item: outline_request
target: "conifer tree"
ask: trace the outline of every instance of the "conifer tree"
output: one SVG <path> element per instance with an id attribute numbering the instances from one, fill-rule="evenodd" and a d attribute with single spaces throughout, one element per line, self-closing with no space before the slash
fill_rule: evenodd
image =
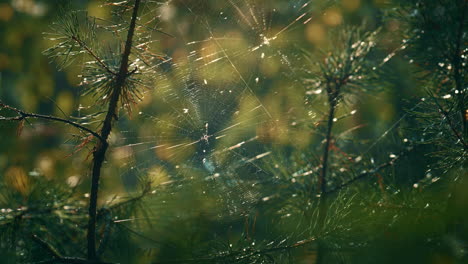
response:
<path id="1" fill-rule="evenodd" d="M 27 175 L 20 166 L 12 166 L 3 174 L 0 188 L 0 253 L 6 254 L 8 263 L 205 263 L 296 263 L 299 258 L 315 263 L 355 263 L 437 261 L 444 259 L 465 262 L 467 234 L 466 164 L 468 140 L 466 86 L 467 0 L 420 1 L 394 1 L 378 7 L 378 18 L 367 23 L 351 23 L 338 12 L 338 8 L 350 8 L 361 1 L 292 1 L 278 6 L 303 12 L 278 29 L 268 26 L 281 11 L 261 12 L 268 1 L 247 0 L 223 2 L 198 0 L 193 3 L 174 1 L 127 0 L 116 2 L 102 2 L 103 7 L 113 10 L 110 19 L 91 17 L 87 12 L 65 9 L 46 37 L 55 44 L 44 52 L 58 68 L 81 67 L 79 89 L 97 102 L 93 107 L 79 109 L 80 119 L 27 112 L 0 100 L 0 121 L 16 124 L 18 135 L 36 120 L 50 121 L 80 132 L 72 154 L 88 151 L 90 186 L 83 191 L 78 185 L 71 188 L 60 181 L 37 176 L 35 170 Z M 399 63 L 410 69 L 405 77 L 417 79 L 414 90 L 423 89 L 424 98 L 410 99 L 409 111 L 383 130 L 373 123 L 378 134 L 364 140 L 355 131 L 364 127 L 356 105 L 372 103 L 364 100 L 398 84 L 392 77 Z M 108 180 L 112 146 L 122 138 L 118 125 L 131 126 L 132 111 L 149 123 L 143 130 L 154 130 L 125 143 L 126 149 L 152 142 L 142 155 L 144 162 L 128 169 L 137 177 L 138 191 L 123 198 L 116 194 L 108 200 L 100 195 Z M 182 48 L 170 56 L 158 54 L 155 35 L 167 35 L 174 44 L 173 35 L 158 30 L 159 17 L 153 13 L 163 8 L 169 17 L 180 11 L 173 6 L 184 7 L 181 13 L 205 25 L 209 37 L 200 41 L 188 39 L 185 46 L 200 45 L 199 49 L 185 54 Z M 251 114 L 269 107 L 262 104 L 263 95 L 256 96 L 251 86 L 264 82 L 259 93 L 275 93 L 270 83 L 294 79 L 286 84 L 300 86 L 304 105 L 295 105 L 278 116 Z M 313 43 L 283 43 L 283 32 L 319 19 L 331 19 L 329 34 L 309 36 Z M 296 139 L 281 139 L 283 122 L 287 134 L 301 126 L 307 134 L 306 147 L 289 144 Z M 425 174 L 402 180 L 408 173 L 418 172 L 415 155 L 430 165 Z M 148 90 L 160 97 L 175 97 L 178 103 L 166 98 L 153 99 L 151 106 L 139 108 Z M 233 30 L 218 37 L 214 23 L 199 14 L 221 17 L 220 30 Z M 245 28 L 238 32 L 225 25 L 234 13 Z M 183 31 L 191 27 L 182 21 L 173 28 Z M 243 125 L 258 118 L 274 120 L 256 122 L 251 128 Z M 313 34 L 323 33 L 323 28 L 314 23 Z M 406 120 L 417 127 L 401 129 Z M 147 115 L 146 108 L 164 112 Z M 292 118 L 293 107 L 303 109 Z M 289 86 L 284 94 L 297 92 Z M 228 134 L 233 127 L 240 127 L 236 133 Z M 245 69 L 254 73 L 245 79 Z M 169 87 L 169 95 L 158 89 Z M 177 137 L 173 143 L 164 137 Z M 131 159 L 140 154 L 137 148 Z"/>

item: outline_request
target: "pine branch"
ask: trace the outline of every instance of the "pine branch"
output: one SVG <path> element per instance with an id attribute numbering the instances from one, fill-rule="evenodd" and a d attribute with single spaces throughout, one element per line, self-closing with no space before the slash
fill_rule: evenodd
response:
<path id="1" fill-rule="evenodd" d="M 247 260 L 252 257 L 256 256 L 265 255 L 276 252 L 289 250 L 293 249 L 307 245 L 316 241 L 315 237 L 299 241 L 291 245 L 256 250 L 250 251 L 236 251 L 225 255 L 202 258 L 198 258 L 179 260 L 165 261 L 152 263 L 155 264 L 165 264 L 186 263 L 216 263 L 220 261 L 227 261 L 230 259 L 234 259 L 237 261 L 243 260 Z"/>
<path id="2" fill-rule="evenodd" d="M 115 87 L 113 87 L 109 102 L 108 110 L 101 131 L 101 137 L 106 141 L 97 143 L 96 150 L 93 154 L 93 163 L 91 185 L 90 200 L 88 213 L 89 217 L 87 232 L 87 242 L 88 260 L 97 260 L 96 247 L 96 231 L 97 207 L 99 184 L 101 174 L 101 170 L 105 157 L 108 146 L 107 140 L 111 132 L 113 119 L 117 116 L 119 102 L 121 93 L 125 85 L 128 74 L 129 58 L 132 46 L 138 12 L 141 0 L 135 0 L 130 24 L 127 35 L 124 52 L 123 52 L 119 71 L 116 77 Z"/>
<path id="3" fill-rule="evenodd" d="M 324 151 L 322 159 L 322 172 L 319 178 L 320 190 L 319 214 L 318 219 L 318 225 L 320 230 L 324 229 L 326 216 L 328 213 L 327 196 L 326 189 L 327 175 L 329 154 L 333 127 L 335 116 L 336 108 L 338 103 L 340 92 L 342 82 L 335 82 L 332 88 L 331 80 L 327 80 L 327 91 L 329 106 L 329 110 L 327 126 L 326 138 L 326 142 L 324 147 Z M 323 249 L 323 243 L 318 242 L 318 252 L 317 263 L 322 263 Z"/>
<path id="4" fill-rule="evenodd" d="M 98 63 L 102 67 L 109 73 L 114 76 L 118 75 L 116 74 L 118 73 L 113 72 L 91 49 L 79 38 L 76 36 L 72 36 L 71 38 L 81 46 L 89 55 L 95 59 Z"/>
<path id="5" fill-rule="evenodd" d="M 463 36 L 466 32 L 466 30 L 464 26 L 467 13 L 467 0 L 462 0 L 463 4 L 460 10 L 462 14 L 457 32 L 456 47 L 453 55 L 454 75 L 455 82 L 456 88 L 459 92 L 457 98 L 458 98 L 459 110 L 461 116 L 462 124 L 462 137 L 468 137 L 467 117 L 467 113 L 468 109 L 465 109 L 465 96 L 463 79 L 464 79 L 461 73 L 463 69 L 463 65 L 461 59 L 462 46 Z M 466 144 L 464 144 L 466 150 Z"/>
<path id="6" fill-rule="evenodd" d="M 40 238 L 36 235 L 31 236 L 35 242 L 45 251 L 52 255 L 52 259 L 43 261 L 35 262 L 32 264 L 46 264 L 50 263 L 51 264 L 55 263 L 72 264 L 112 264 L 110 263 L 98 261 L 90 261 L 86 259 L 81 258 L 69 257 L 62 257 L 55 248 L 44 240 Z"/>
<path id="7" fill-rule="evenodd" d="M 369 171 L 364 172 L 347 181 L 336 187 L 332 189 L 327 191 L 327 194 L 333 193 L 343 189 L 344 188 L 352 184 L 360 179 L 364 178 L 368 176 L 373 175 L 378 172 L 388 167 L 393 165 L 400 159 L 413 150 L 413 147 L 410 147 L 410 148 L 406 150 L 401 152 L 394 158 L 386 162 L 379 165 L 373 169 Z"/>
<path id="8" fill-rule="evenodd" d="M 449 114 L 443 107 L 439 102 L 434 94 L 433 94 L 429 91 L 428 91 L 431 98 L 434 102 L 438 108 L 439 112 L 441 112 L 443 116 L 447 119 L 447 122 L 454 135 L 462 144 L 465 150 L 468 150 L 468 146 L 466 142 L 464 140 L 462 135 L 460 135 L 460 134 L 456 128 Z"/>
<path id="9" fill-rule="evenodd" d="M 42 119 L 56 121 L 68 124 L 73 126 L 79 129 L 87 132 L 91 134 L 102 142 L 106 141 L 97 133 L 90 129 L 83 126 L 78 123 L 65 119 L 48 115 L 44 115 L 32 113 L 29 113 L 13 107 L 7 105 L 0 101 L 0 108 L 11 110 L 19 114 L 19 116 L 11 117 L 1 117 L 0 115 L 0 121 L 20 121 L 24 120 L 28 118 Z"/>
<path id="10" fill-rule="evenodd" d="M 333 125 L 334 123 L 336 108 L 338 103 L 339 97 L 340 84 L 336 84 L 336 87 L 332 87 L 332 83 L 331 85 L 329 81 L 327 84 L 327 92 L 329 104 L 329 111 L 328 116 L 326 136 L 324 150 L 322 158 L 322 172 L 320 178 L 319 177 L 320 190 L 321 194 L 326 192 L 326 185 L 328 165 L 329 153 L 331 141 Z"/>
<path id="11" fill-rule="evenodd" d="M 102 209 L 104 216 L 105 220 L 104 231 L 102 237 L 101 237 L 99 246 L 97 250 L 97 256 L 99 256 L 103 254 L 110 236 L 111 234 L 112 225 L 113 223 L 111 213 L 109 209 Z"/>
<path id="12" fill-rule="evenodd" d="M 52 255 L 53 258 L 61 258 L 61 256 L 56 249 L 51 246 L 53 245 L 51 245 L 42 239 L 37 236 L 38 235 L 33 235 L 32 237 L 35 242 L 42 248 L 47 252 Z"/>

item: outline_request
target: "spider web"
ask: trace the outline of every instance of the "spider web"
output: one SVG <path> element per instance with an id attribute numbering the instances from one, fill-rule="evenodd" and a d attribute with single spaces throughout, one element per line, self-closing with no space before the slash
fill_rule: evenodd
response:
<path id="1" fill-rule="evenodd" d="M 162 70 L 154 78 L 154 89 L 147 90 L 137 116 L 119 122 L 119 131 L 113 134 L 113 147 L 109 152 L 119 166 L 118 172 L 125 186 L 135 186 L 137 178 L 148 177 L 154 181 L 154 194 L 166 186 L 174 186 L 178 189 L 169 197 L 162 195 L 162 204 L 151 203 L 152 211 L 159 212 L 155 218 L 178 219 L 183 213 L 178 212 L 174 215 L 162 208 L 179 208 L 166 203 L 179 199 L 182 189 L 196 186 L 199 197 L 208 201 L 214 196 L 216 206 L 209 208 L 209 214 L 216 215 L 218 220 L 230 222 L 251 215 L 258 204 L 276 200 L 270 187 L 290 188 L 279 177 L 293 180 L 291 195 L 297 195 L 305 185 L 295 185 L 296 178 L 318 173 L 319 167 L 304 167 L 296 172 L 297 164 L 290 166 L 293 161 L 281 156 L 284 152 L 275 153 L 274 134 L 287 133 L 278 128 L 278 116 L 289 115 L 265 103 L 274 86 L 283 79 L 289 79 L 284 85 L 300 81 L 295 73 L 294 60 L 298 53 L 295 42 L 303 42 L 304 29 L 313 19 L 314 9 L 309 1 L 291 1 L 270 6 L 267 1 L 231 0 L 208 5 L 203 1 L 184 2 L 169 1 L 158 6 L 163 13 L 172 8 L 182 15 L 166 19 L 165 23 L 183 25 L 168 32 L 176 35 L 166 56 L 157 66 Z M 345 156 L 349 163 L 356 163 L 363 158 Z M 291 217 L 291 210 L 286 209 L 280 212 L 285 219 Z M 344 168 L 338 168 L 341 175 L 349 176 Z M 186 38 L 189 33 L 200 38 L 196 40 Z M 171 225 L 160 224 L 161 233 Z M 137 219 L 119 219 L 119 224 Z M 287 124 L 284 129 L 295 129 L 293 124 Z M 178 20 L 185 16 L 190 25 Z M 185 208 L 188 210 L 206 210 L 201 208 Z"/>
<path id="2" fill-rule="evenodd" d="M 281 75 L 282 70 L 291 68 L 285 49 L 287 41 L 282 39 L 284 35 L 310 22 L 309 2 L 302 1 L 269 7 L 267 2 L 230 0 L 213 6 L 217 9 L 206 12 L 202 9 L 206 6 L 204 1 L 195 1 L 183 4 L 173 1 L 161 4 L 159 9 L 167 12 L 167 8 L 178 8 L 176 12 L 186 12 L 189 19 L 195 22 L 190 29 L 200 33 L 200 40 L 187 40 L 183 35 L 174 37 L 186 57 L 169 56 L 157 65 L 163 70 L 155 79 L 155 89 L 146 90 L 143 106 L 133 120 L 119 122 L 119 131 L 114 134 L 115 143 L 109 154 L 120 167 L 119 173 L 125 185 L 134 185 L 137 178 L 144 176 L 150 177 L 160 185 L 174 184 L 181 185 L 190 181 L 209 181 L 205 185 L 206 190 L 212 188 L 214 183 L 221 192 L 220 200 L 247 205 L 257 202 L 263 195 L 256 186 L 257 183 L 271 180 L 271 175 L 256 163 L 271 154 L 271 143 L 268 138 L 275 121 L 269 109 L 262 101 L 261 94 L 268 89 L 272 78 L 272 71 L 267 68 L 276 63 L 274 74 Z M 135 122 L 141 126 L 135 130 Z"/>

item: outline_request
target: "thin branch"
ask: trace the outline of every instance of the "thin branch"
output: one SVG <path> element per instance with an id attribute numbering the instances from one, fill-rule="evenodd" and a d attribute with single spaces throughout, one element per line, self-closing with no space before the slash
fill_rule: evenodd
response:
<path id="1" fill-rule="evenodd" d="M 78 123 L 65 119 L 48 115 L 44 115 L 32 113 L 29 113 L 5 104 L 0 101 L 0 108 L 11 110 L 19 114 L 19 116 L 11 117 L 1 117 L 0 115 L 0 120 L 5 121 L 21 121 L 30 118 L 42 119 L 56 121 L 68 124 L 73 126 L 81 130 L 83 130 L 91 134 L 102 142 L 106 141 L 97 133 L 90 129 L 83 126 Z"/>
<path id="2" fill-rule="evenodd" d="M 96 150 L 93 154 L 93 162 L 90 197 L 88 212 L 89 218 L 87 230 L 87 242 L 88 260 L 97 260 L 96 247 L 96 233 L 97 207 L 99 184 L 101 173 L 101 169 L 105 159 L 105 155 L 108 147 L 107 140 L 112 129 L 112 122 L 117 115 L 121 92 L 124 88 L 128 75 L 129 58 L 131 51 L 138 13 L 141 0 L 135 0 L 130 25 L 128 31 L 124 50 L 122 56 L 119 72 L 116 76 L 115 86 L 112 88 L 112 92 L 110 96 L 108 110 L 101 131 L 101 137 L 106 141 L 97 143 Z"/>
<path id="3" fill-rule="evenodd" d="M 40 238 L 36 235 L 31 236 L 35 242 L 44 250 L 50 254 L 52 255 L 52 259 L 36 262 L 32 263 L 35 264 L 46 264 L 50 263 L 51 264 L 55 263 L 72 264 L 112 264 L 110 263 L 98 261 L 90 261 L 82 258 L 68 257 L 62 257 L 55 248 L 44 240 Z"/>
<path id="4" fill-rule="evenodd" d="M 467 6 L 468 1 L 462 0 L 463 4 L 460 10 L 461 10 L 462 14 L 457 32 L 456 47 L 453 56 L 454 72 L 454 76 L 456 88 L 459 92 L 457 98 L 458 96 L 459 111 L 461 116 L 462 126 L 462 137 L 468 137 L 468 131 L 466 113 L 467 109 L 464 108 L 465 102 L 465 93 L 463 92 L 464 86 L 462 73 L 463 65 L 461 59 L 461 53 L 463 38 L 463 34 L 464 36 L 466 30 L 464 26 L 467 13 Z M 465 147 L 466 150 L 466 144 Z"/>
<path id="5" fill-rule="evenodd" d="M 330 81 L 327 84 L 327 90 L 329 105 L 329 109 L 326 134 L 326 140 L 323 154 L 322 159 L 322 171 L 319 180 L 320 190 L 321 194 L 326 192 L 326 185 L 328 165 L 329 153 L 331 141 L 333 125 L 334 123 L 335 113 L 339 97 L 339 88 L 340 90 L 339 84 L 336 84 L 336 87 L 331 87 Z"/>
<path id="6" fill-rule="evenodd" d="M 118 74 L 114 72 L 95 54 L 82 40 L 75 36 L 72 36 L 71 38 L 78 43 L 81 47 L 85 49 L 87 53 L 97 61 L 106 71 L 112 75 L 116 76 Z"/>
<path id="7" fill-rule="evenodd" d="M 97 250 L 97 256 L 99 256 L 103 254 L 110 236 L 111 235 L 112 223 L 113 225 L 111 213 L 109 209 L 101 209 L 105 212 L 103 212 L 105 218 L 105 222 L 104 231 L 102 237 L 101 237 L 99 246 Z"/>
<path id="8" fill-rule="evenodd" d="M 453 133 L 456 137 L 462 144 L 465 150 L 468 150 L 468 146 L 466 142 L 464 141 L 463 137 L 459 133 L 455 127 L 449 114 L 442 106 L 437 99 L 435 95 L 429 92 L 429 94 L 431 98 L 437 106 L 439 110 L 447 120 L 447 122 L 449 126 Z"/>
<path id="9" fill-rule="evenodd" d="M 393 165 L 400 159 L 408 153 L 413 150 L 413 147 L 408 148 L 410 149 L 401 152 L 394 158 L 384 163 L 379 165 L 373 169 L 369 171 L 364 172 L 347 181 L 336 187 L 326 192 L 328 194 L 333 193 L 342 189 L 352 184 L 358 180 L 368 176 L 373 175 L 378 172 L 388 167 Z"/>
<path id="10" fill-rule="evenodd" d="M 133 197 L 126 200 L 109 206 L 108 210 L 111 210 L 116 209 L 125 205 L 140 201 L 141 200 L 150 192 L 150 185 L 146 186 L 145 186 L 139 195 Z"/>
<path id="11" fill-rule="evenodd" d="M 51 245 L 42 239 L 37 236 L 38 235 L 33 235 L 32 237 L 35 242 L 44 249 L 44 250 L 52 255 L 52 257 L 57 258 L 61 258 L 61 256 L 55 248 Z"/>

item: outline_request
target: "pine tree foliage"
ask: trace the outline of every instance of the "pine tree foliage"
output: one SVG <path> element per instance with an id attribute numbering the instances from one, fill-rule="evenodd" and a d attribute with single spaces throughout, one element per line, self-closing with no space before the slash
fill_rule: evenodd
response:
<path id="1" fill-rule="evenodd" d="M 402 3 L 400 8 L 396 9 L 399 16 L 406 25 L 404 34 L 408 39 L 407 44 L 413 47 L 405 54 L 410 62 L 416 64 L 415 70 L 422 81 L 426 95 L 423 99 L 419 111 L 419 118 L 424 128 L 422 138 L 425 143 L 439 146 L 434 153 L 439 160 L 438 165 L 446 171 L 457 167 L 466 165 L 467 151 L 466 139 L 467 135 L 467 119 L 466 112 L 467 108 L 466 91 L 467 69 L 467 49 L 466 45 L 467 39 L 466 29 L 467 25 L 467 6 L 466 1 L 431 2 L 427 1 L 412 1 L 408 3 Z"/>
<path id="2" fill-rule="evenodd" d="M 112 12 L 108 19 L 93 17 L 86 12 L 66 9 L 44 36 L 54 44 L 44 52 L 59 69 L 80 67 L 79 84 L 83 98 L 91 98 L 99 103 L 78 109 L 79 117 L 63 118 L 24 111 L 0 101 L 0 121 L 18 124 L 17 133 L 39 120 L 63 124 L 79 131 L 78 140 L 70 155 L 82 155 L 90 167 L 90 188 L 79 182 L 65 184 L 61 179 L 49 178 L 36 171 L 27 172 L 19 166 L 10 167 L 2 177 L 0 203 L 0 251 L 6 263 L 298 263 L 298 258 L 310 263 L 394 263 L 393 255 L 401 263 L 428 263 L 447 259 L 457 264 L 467 260 L 466 196 L 460 189 L 466 185 L 466 166 L 468 134 L 466 92 L 467 66 L 467 1 L 396 1 L 381 8 L 386 17 L 369 23 L 340 22 L 312 48 L 294 44 L 290 50 L 282 47 L 281 33 L 300 23 L 306 24 L 317 16 L 337 23 L 336 8 L 349 2 L 323 1 L 315 3 L 299 0 L 283 5 L 305 13 L 293 18 L 290 23 L 271 34 L 268 20 L 278 13 L 261 13 L 263 1 L 231 1 L 227 3 L 134 0 L 116 2 L 102 1 L 101 7 Z M 362 136 L 355 132 L 367 126 L 349 121 L 360 114 L 356 105 L 392 86 L 395 63 L 406 64 L 424 96 L 410 101 L 410 110 L 376 137 Z M 251 88 L 264 80 L 244 78 L 244 71 L 269 71 L 263 60 L 277 61 L 277 68 L 288 67 L 283 78 L 300 87 L 305 112 L 289 110 L 276 119 L 263 104 Z M 162 36 L 172 39 L 173 35 L 160 30 L 160 20 L 170 21 L 156 13 L 170 5 L 181 6 L 205 26 L 210 35 L 202 41 L 188 40 L 187 46 L 202 46 L 199 50 L 183 55 L 164 55 L 158 42 Z M 209 13 L 226 3 L 233 13 L 216 14 L 224 21 L 234 14 L 246 25 L 247 42 L 239 41 L 234 31 L 220 38 L 200 13 Z M 281 143 L 281 136 L 302 129 L 306 132 L 305 146 Z M 125 193 L 106 189 L 118 174 L 124 175 L 120 180 L 132 181 Z M 148 125 L 143 134 L 131 137 L 132 118 L 146 118 Z M 420 155 L 428 165 L 423 174 L 402 180 L 405 175 L 421 171 L 413 168 Z M 282 118 L 294 120 L 284 132 L 281 127 Z M 262 89 L 267 90 L 277 76 L 269 76 Z M 399 30 L 387 30 L 387 25 L 397 22 Z M 118 155 L 125 156 L 121 165 L 113 160 Z M 418 126 L 403 130 L 405 121 Z M 233 135 L 222 133 L 231 128 L 238 129 Z M 227 40 L 237 45 L 220 45 Z M 249 58 L 260 51 L 258 60 Z M 252 127 L 246 121 L 258 120 Z M 396 41 L 386 39 L 392 34 Z"/>

